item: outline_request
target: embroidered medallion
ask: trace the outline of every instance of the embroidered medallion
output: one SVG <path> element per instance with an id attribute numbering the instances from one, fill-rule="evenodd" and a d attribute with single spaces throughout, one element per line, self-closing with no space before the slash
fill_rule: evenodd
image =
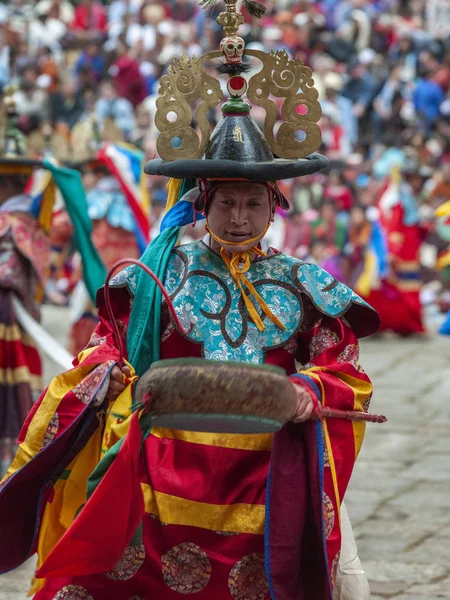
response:
<path id="1" fill-rule="evenodd" d="M 327 349 L 335 345 L 339 342 L 339 336 L 334 332 L 328 328 L 324 327 L 320 327 L 317 332 L 317 333 L 312 339 L 309 345 L 310 352 L 310 356 L 311 360 L 323 353 Z"/>
<path id="2" fill-rule="evenodd" d="M 334 589 L 334 587 L 336 580 L 339 565 L 340 555 L 341 551 L 338 551 L 335 556 L 332 563 L 331 572 L 331 578 L 332 586 Z"/>
<path id="3" fill-rule="evenodd" d="M 93 598 L 85 588 L 79 585 L 70 584 L 61 588 L 53 598 L 53 600 L 94 600 Z"/>
<path id="4" fill-rule="evenodd" d="M 55 412 L 52 417 L 47 427 L 42 444 L 41 450 L 47 446 L 55 437 L 59 429 L 59 417 L 57 412 Z"/>
<path id="5" fill-rule="evenodd" d="M 331 500 L 327 494 L 323 491 L 323 507 L 324 527 L 325 537 L 327 540 L 333 530 L 335 519 L 335 513 L 333 504 Z"/>
<path id="6" fill-rule="evenodd" d="M 105 377 L 114 361 L 110 360 L 104 363 L 103 363 L 98 366 L 78 384 L 73 389 L 74 395 L 84 404 L 86 404 L 90 401 Z"/>
<path id="7" fill-rule="evenodd" d="M 163 579 L 170 589 L 181 594 L 193 594 L 199 592 L 205 588 L 209 582 L 212 570 L 210 560 L 204 551 L 198 546 L 192 542 L 188 542 L 176 546 L 162 556 L 162 569 Z"/>
<path id="8" fill-rule="evenodd" d="M 269 600 L 269 592 L 264 563 L 264 554 L 254 553 L 246 556 L 236 563 L 231 570 L 228 579 L 229 590 L 233 600 Z"/>
<path id="9" fill-rule="evenodd" d="M 340 353 L 337 359 L 339 363 L 349 362 L 358 372 L 364 373 L 364 370 L 359 363 L 359 348 L 358 344 L 350 344 Z"/>
<path id="10" fill-rule="evenodd" d="M 121 558 L 112 570 L 106 573 L 106 577 L 113 580 L 118 580 L 122 581 L 131 579 L 141 567 L 144 562 L 146 555 L 144 543 L 134 546 L 128 546 L 125 550 Z"/>

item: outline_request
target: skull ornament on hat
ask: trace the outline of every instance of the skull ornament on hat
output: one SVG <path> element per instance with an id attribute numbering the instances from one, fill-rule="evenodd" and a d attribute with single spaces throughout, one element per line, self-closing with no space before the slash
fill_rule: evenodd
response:
<path id="1" fill-rule="evenodd" d="M 245 44 L 244 40 L 238 36 L 233 37 L 225 37 L 221 42 L 220 47 L 224 55 L 227 64 L 231 64 L 240 63 L 244 54 Z"/>

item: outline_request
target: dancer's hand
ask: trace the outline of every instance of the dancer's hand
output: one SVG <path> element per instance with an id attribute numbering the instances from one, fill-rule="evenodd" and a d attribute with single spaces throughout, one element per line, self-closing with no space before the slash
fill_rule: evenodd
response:
<path id="1" fill-rule="evenodd" d="M 124 379 L 123 375 L 129 378 L 130 374 L 130 369 L 128 366 L 124 365 L 121 370 L 118 366 L 114 366 L 111 371 L 110 377 L 110 381 L 108 389 L 106 396 L 109 400 L 115 400 L 123 391 L 126 387 L 128 383 L 124 383 Z"/>
<path id="2" fill-rule="evenodd" d="M 292 420 L 293 422 L 298 423 L 303 422 L 311 418 L 314 408 L 314 404 L 313 400 L 308 392 L 300 385 L 292 383 L 295 389 L 296 395 L 296 412 Z"/>

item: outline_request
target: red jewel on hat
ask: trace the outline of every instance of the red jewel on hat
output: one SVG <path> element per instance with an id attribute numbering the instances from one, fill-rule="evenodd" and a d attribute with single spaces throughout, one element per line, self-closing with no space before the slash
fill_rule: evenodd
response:
<path id="1" fill-rule="evenodd" d="M 236 75 L 229 78 L 227 84 L 227 88 L 230 95 L 235 96 L 242 96 L 246 92 L 247 88 L 247 82 L 245 78 L 240 75 Z"/>

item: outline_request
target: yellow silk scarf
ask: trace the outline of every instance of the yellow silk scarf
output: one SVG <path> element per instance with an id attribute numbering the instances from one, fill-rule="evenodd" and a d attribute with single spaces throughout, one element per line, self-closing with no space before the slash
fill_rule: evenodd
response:
<path id="1" fill-rule="evenodd" d="M 265 326 L 254 305 L 245 291 L 245 287 L 258 303 L 267 317 L 280 329 L 285 330 L 285 326 L 273 313 L 252 284 L 245 276 L 251 265 L 251 251 L 260 256 L 266 256 L 265 252 L 261 250 L 255 245 L 251 247 L 249 251 L 231 253 L 231 258 L 225 247 L 227 245 L 235 245 L 235 243 L 224 240 L 215 235 L 211 230 L 207 224 L 206 229 L 213 239 L 218 242 L 221 246 L 220 254 L 240 290 L 243 299 L 248 312 L 253 321 L 260 332 L 264 330 Z M 263 238 L 271 223 L 269 223 L 263 233 L 253 238 L 241 242 L 244 244 L 256 243 Z"/>

